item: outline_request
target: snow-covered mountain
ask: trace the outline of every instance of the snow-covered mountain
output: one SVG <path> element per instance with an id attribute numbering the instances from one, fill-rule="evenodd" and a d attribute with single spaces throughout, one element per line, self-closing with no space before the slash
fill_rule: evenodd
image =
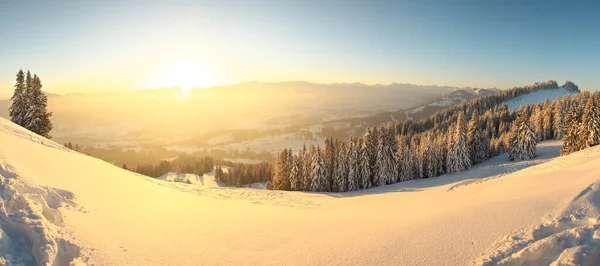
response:
<path id="1" fill-rule="evenodd" d="M 463 173 L 406 182 L 350 193 L 314 193 L 271 191 L 248 188 L 232 188 L 170 182 L 141 176 L 71 150 L 49 140 L 41 138 L 6 120 L 0 118 L 0 258 L 5 265 L 258 265 L 330 264 L 353 265 L 466 265 L 471 263 L 487 265 L 499 263 L 545 265 L 558 261 L 580 265 L 582 260 L 597 264 L 600 239 L 600 175 L 600 147 L 592 148 L 556 159 L 560 146 L 559 140 L 538 144 L 538 157 L 530 162 L 510 162 L 505 155 L 493 158 Z"/>

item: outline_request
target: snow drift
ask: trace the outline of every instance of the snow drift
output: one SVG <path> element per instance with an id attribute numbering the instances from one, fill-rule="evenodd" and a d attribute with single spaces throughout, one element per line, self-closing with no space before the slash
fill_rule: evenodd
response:
<path id="1" fill-rule="evenodd" d="M 3 263 L 13 265 L 58 265 L 81 264 L 106 265 L 273 265 L 289 264 L 335 265 L 430 265 L 563 264 L 596 263 L 599 256 L 598 245 L 600 146 L 557 159 L 560 141 L 539 143 L 537 159 L 525 162 L 510 162 L 506 155 L 495 157 L 466 172 L 422 180 L 417 180 L 361 191 L 342 193 L 313 193 L 270 191 L 248 188 L 207 187 L 159 180 L 138 175 L 96 159 L 68 150 L 53 142 L 36 136 L 4 119 L 0 119 L 0 252 Z"/>

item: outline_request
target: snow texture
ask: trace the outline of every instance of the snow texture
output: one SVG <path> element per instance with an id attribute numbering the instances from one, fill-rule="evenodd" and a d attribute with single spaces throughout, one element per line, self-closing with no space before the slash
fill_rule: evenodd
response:
<path id="1" fill-rule="evenodd" d="M 505 102 L 505 103 L 509 109 L 517 109 L 522 106 L 530 104 L 534 104 L 543 103 L 547 98 L 553 101 L 559 97 L 563 97 L 567 95 L 574 95 L 579 93 L 577 92 L 570 91 L 562 87 L 558 89 L 554 90 L 541 90 L 529 93 L 510 100 Z"/>

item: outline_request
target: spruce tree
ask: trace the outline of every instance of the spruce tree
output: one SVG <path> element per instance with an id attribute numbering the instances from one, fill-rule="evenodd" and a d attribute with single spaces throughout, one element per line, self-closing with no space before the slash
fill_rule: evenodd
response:
<path id="1" fill-rule="evenodd" d="M 554 139 L 553 120 L 554 119 L 553 114 L 553 105 L 551 101 L 547 98 L 544 103 L 542 108 L 543 126 L 544 131 L 543 134 L 544 140 L 553 139 Z"/>
<path id="2" fill-rule="evenodd" d="M 510 143 L 508 153 L 510 161 L 517 160 L 529 160 L 534 158 L 536 154 L 536 150 L 537 136 L 533 129 L 533 128 L 529 121 L 528 114 L 526 108 L 522 108 L 518 115 L 517 119 L 514 123 L 510 138 Z"/>
<path id="3" fill-rule="evenodd" d="M 9 109 L 9 116 L 12 122 L 16 124 L 21 126 L 25 126 L 25 122 L 24 120 L 27 110 L 27 105 L 26 100 L 27 100 L 25 79 L 25 75 L 22 69 L 18 71 L 16 81 L 15 88 L 12 98 L 11 96 L 12 103 Z"/>
<path id="4" fill-rule="evenodd" d="M 367 189 L 372 187 L 371 178 L 371 167 L 369 161 L 370 157 L 369 153 L 369 149 L 365 141 L 360 140 L 359 143 L 360 148 L 359 171 L 359 185 L 361 189 Z"/>
<path id="5" fill-rule="evenodd" d="M 291 191 L 295 191 L 302 190 L 301 185 L 301 170 L 298 158 L 296 155 L 290 154 L 288 156 L 288 163 L 291 167 L 289 175 L 290 183 L 290 189 Z"/>
<path id="6" fill-rule="evenodd" d="M 449 173 L 461 172 L 471 167 L 471 160 L 469 154 L 469 150 L 467 146 L 467 142 L 466 129 L 464 119 L 464 115 L 461 111 L 458 116 L 457 122 L 453 129 L 452 133 L 449 137 L 453 140 L 449 144 L 448 149 L 447 168 Z"/>
<path id="7" fill-rule="evenodd" d="M 351 139 L 348 143 L 348 163 L 347 186 L 347 191 L 354 191 L 359 189 L 359 152 L 357 144 L 355 139 Z"/>
<path id="8" fill-rule="evenodd" d="M 315 149 L 314 145 L 311 145 L 311 147 L 308 151 L 304 145 L 303 150 L 305 154 L 303 164 L 303 189 L 304 191 L 308 191 L 312 190 L 312 175 L 313 177 L 312 168 L 312 164 L 315 151 Z"/>
<path id="9" fill-rule="evenodd" d="M 565 108 L 567 108 L 563 105 L 563 101 L 560 97 L 554 102 L 553 107 L 553 126 L 554 138 L 556 139 L 560 139 L 564 137 L 564 131 L 566 115 Z"/>
<path id="10" fill-rule="evenodd" d="M 336 165 L 334 176 L 335 186 L 334 186 L 337 192 L 343 192 L 347 191 L 348 166 L 348 160 L 347 154 L 346 147 L 345 143 L 340 143 L 337 148 Z"/>
<path id="11" fill-rule="evenodd" d="M 600 144 L 600 107 L 598 104 L 598 92 L 596 92 L 590 97 L 589 97 L 584 110 L 582 118 L 582 122 L 579 129 L 580 138 L 580 149 L 583 149 L 595 146 Z"/>
<path id="12" fill-rule="evenodd" d="M 32 79 L 28 71 L 27 83 L 27 112 L 25 116 L 25 127 L 31 131 L 39 135 L 48 138 L 52 138 L 49 134 L 52 128 L 50 117 L 52 113 L 47 111 L 47 96 L 42 91 L 42 85 L 39 77 L 35 74 Z"/>
<path id="13" fill-rule="evenodd" d="M 559 154 L 562 156 L 570 154 L 579 150 L 580 137 L 579 133 L 580 125 L 578 116 L 577 107 L 573 106 L 569 112 L 566 119 L 565 135 L 562 148 Z"/>
<path id="14" fill-rule="evenodd" d="M 477 111 L 475 111 L 472 116 L 470 121 L 468 125 L 467 144 L 468 145 L 471 162 L 472 165 L 480 163 L 487 159 L 488 151 L 486 143 L 488 142 L 487 138 L 483 134 L 482 130 L 480 126 L 479 116 Z"/>
<path id="15" fill-rule="evenodd" d="M 325 165 L 321 149 L 317 146 L 314 156 L 313 154 L 312 169 L 312 191 L 323 192 L 327 191 L 326 182 L 326 178 Z"/>

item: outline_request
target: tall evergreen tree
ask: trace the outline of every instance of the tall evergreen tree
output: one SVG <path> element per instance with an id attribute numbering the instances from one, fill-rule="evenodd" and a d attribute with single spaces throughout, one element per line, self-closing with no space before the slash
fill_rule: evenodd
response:
<path id="1" fill-rule="evenodd" d="M 559 97 L 553 104 L 553 126 L 554 138 L 556 139 L 560 139 L 564 137 L 564 131 L 566 114 L 565 109 L 566 108 L 563 104 L 563 102 L 562 97 Z"/>
<path id="2" fill-rule="evenodd" d="M 482 130 L 480 126 L 480 119 L 477 111 L 475 111 L 472 116 L 468 124 L 467 143 L 469 150 L 470 157 L 472 165 L 480 163 L 487 159 L 488 154 L 488 150 L 487 139 L 483 134 Z"/>
<path id="3" fill-rule="evenodd" d="M 52 125 L 50 119 L 52 113 L 47 111 L 47 96 L 42 91 L 42 85 L 39 76 L 35 75 L 31 79 L 29 71 L 27 80 L 32 84 L 27 83 L 27 92 L 26 94 L 28 99 L 27 104 L 27 112 L 25 116 L 25 127 L 31 131 L 39 135 L 48 138 L 52 138 L 49 134 L 52 129 Z"/>
<path id="4" fill-rule="evenodd" d="M 347 191 L 354 191 L 359 189 L 359 148 L 355 139 L 351 139 L 348 143 L 348 163 L 347 186 Z"/>
<path id="5" fill-rule="evenodd" d="M 345 143 L 340 143 L 337 148 L 336 165 L 334 176 L 335 188 L 337 192 L 343 192 L 347 191 L 348 167 L 348 159 L 347 152 Z"/>
<path id="6" fill-rule="evenodd" d="M 579 129 L 580 138 L 580 144 L 579 142 L 580 149 L 583 149 L 595 146 L 600 144 L 600 107 L 598 101 L 599 92 L 594 92 L 592 96 L 588 98 L 582 117 L 582 122 Z"/>
<path id="7" fill-rule="evenodd" d="M 511 134 L 510 144 L 508 152 L 510 160 L 529 160 L 535 158 L 536 150 L 537 136 L 533 129 L 532 125 L 530 124 L 526 108 L 522 108 L 514 124 Z"/>
<path id="8" fill-rule="evenodd" d="M 25 79 L 25 75 L 22 69 L 18 71 L 17 75 L 14 93 L 12 97 L 11 96 L 12 103 L 9 109 L 9 116 L 14 123 L 21 126 L 25 126 L 25 117 L 27 110 L 27 95 Z"/>
<path id="9" fill-rule="evenodd" d="M 452 140 L 449 144 L 448 148 L 447 167 L 449 173 L 461 172 L 471 167 L 471 160 L 469 154 L 469 150 L 467 144 L 466 129 L 464 119 L 464 115 L 461 111 L 458 116 L 457 122 L 453 129 L 452 134 L 449 135 Z"/>
<path id="10" fill-rule="evenodd" d="M 317 147 L 313 155 L 312 168 L 312 191 L 323 192 L 327 191 L 326 183 L 327 176 L 326 178 L 325 165 L 321 149 Z"/>
<path id="11" fill-rule="evenodd" d="M 578 111 L 576 106 L 572 106 L 567 116 L 566 120 L 565 135 L 562 148 L 560 152 L 561 156 L 567 155 L 574 152 L 578 151 L 580 146 L 580 136 L 579 132 L 580 126 Z"/>
<path id="12" fill-rule="evenodd" d="M 553 139 L 554 139 L 554 130 L 553 123 L 554 125 L 553 118 L 554 120 L 553 113 L 553 105 L 551 100 L 547 98 L 544 103 L 542 107 L 543 127 L 543 136 L 544 140 Z"/>
<path id="13" fill-rule="evenodd" d="M 366 142 L 361 139 L 359 142 L 360 149 L 359 172 L 359 185 L 361 189 L 366 189 L 372 187 L 371 178 L 371 166 L 369 160 L 370 159 L 369 148 Z"/>

